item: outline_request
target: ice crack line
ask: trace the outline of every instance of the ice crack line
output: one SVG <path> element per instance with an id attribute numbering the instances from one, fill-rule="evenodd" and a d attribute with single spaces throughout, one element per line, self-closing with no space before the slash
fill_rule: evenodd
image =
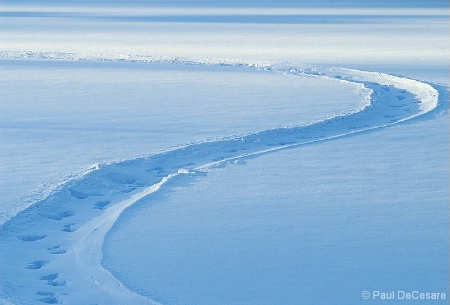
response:
<path id="1" fill-rule="evenodd" d="M 0 232 L 0 300 L 7 304 L 91 304 L 158 304 L 128 289 L 107 270 L 102 265 L 102 246 L 106 235 L 124 210 L 143 198 L 156 192 L 177 177 L 206 175 L 208 170 L 230 164 L 243 164 L 248 159 L 280 150 L 337 138 L 361 132 L 385 127 L 412 119 L 435 109 L 438 103 L 438 91 L 429 85 L 418 81 L 380 73 L 338 68 L 301 68 L 290 65 L 264 65 L 223 62 L 212 60 L 203 62 L 190 60 L 185 61 L 127 56 L 126 58 L 79 55 L 68 53 L 54 53 L 0 52 L 0 56 L 71 60 L 121 60 L 157 62 L 172 64 L 192 64 L 237 66 L 295 75 L 334 79 L 338 81 L 355 83 L 365 88 L 368 95 L 368 102 L 366 106 L 356 111 L 339 115 L 305 125 L 266 130 L 219 140 L 187 145 L 171 150 L 131 160 L 102 165 L 80 178 L 68 182 L 48 197 L 20 213 L 3 225 Z"/>

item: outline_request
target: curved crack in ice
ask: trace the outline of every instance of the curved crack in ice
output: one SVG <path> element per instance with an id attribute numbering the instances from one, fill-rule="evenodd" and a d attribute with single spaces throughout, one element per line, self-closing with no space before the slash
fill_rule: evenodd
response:
<path id="1" fill-rule="evenodd" d="M 247 159 L 276 151 L 333 139 L 400 123 L 431 111 L 438 106 L 438 91 L 429 85 L 418 81 L 380 73 L 341 68 L 299 68 L 288 64 L 276 65 L 226 62 L 215 60 L 196 61 L 192 60 L 172 60 L 133 56 L 112 57 L 97 55 L 91 56 L 63 53 L 0 52 L 0 56 L 71 60 L 120 60 L 177 64 L 198 64 L 220 66 L 235 66 L 266 70 L 271 72 L 334 79 L 338 81 L 354 83 L 364 87 L 370 98 L 366 107 L 305 125 L 268 130 L 217 140 L 187 145 L 168 151 L 132 160 L 102 165 L 78 179 L 70 181 L 46 199 L 30 207 L 6 223 L 0 232 L 1 242 L 0 257 L 4 262 L 8 257 L 15 261 L 0 271 L 0 297 L 8 298 L 8 302 L 72 303 L 77 304 L 94 301 L 99 304 L 158 304 L 157 302 L 131 291 L 102 266 L 102 249 L 104 238 L 124 210 L 141 199 L 159 190 L 164 184 L 181 175 L 203 175 L 210 169 L 224 166 L 230 163 L 243 163 Z M 36 272 L 36 281 L 40 284 L 17 283 L 13 280 L 3 278 L 15 272 Z M 33 248 L 32 256 L 9 257 L 8 248 L 23 252 Z M 31 290 L 19 297 L 14 296 L 15 286 L 24 286 Z M 86 291 L 82 294 L 66 296 L 71 291 Z M 44 232 L 40 232 L 35 223 L 43 224 Z M 39 258 L 35 252 L 38 246 L 42 250 Z M 73 266 L 69 273 L 67 265 Z M 42 281 L 47 278 L 58 280 Z M 20 261 L 23 266 L 16 267 Z"/>

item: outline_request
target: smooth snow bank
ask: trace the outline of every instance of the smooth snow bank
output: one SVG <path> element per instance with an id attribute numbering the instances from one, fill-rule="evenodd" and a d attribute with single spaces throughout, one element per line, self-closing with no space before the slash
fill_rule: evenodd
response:
<path id="1" fill-rule="evenodd" d="M 324 79 L 333 79 L 343 84 L 352 83 L 363 88 L 370 96 L 365 107 L 302 125 L 271 129 L 188 145 L 137 159 L 102 165 L 80 178 L 70 181 L 46 199 L 32 206 L 4 224 L 0 236 L 1 241 L 0 258 L 3 267 L 0 271 L 0 297 L 17 304 L 51 303 L 80 304 L 94 301 L 99 304 L 154 304 L 153 300 L 142 297 L 126 288 L 101 266 L 103 240 L 115 221 L 126 208 L 145 197 L 159 190 L 166 182 L 177 181 L 178 176 L 194 177 L 206 175 L 209 170 L 231 164 L 242 164 L 247 159 L 280 150 L 323 141 L 397 124 L 433 110 L 438 102 L 438 92 L 426 84 L 384 74 L 342 69 L 298 68 L 290 65 L 256 66 L 249 64 L 239 66 L 283 74 Z M 211 67 L 226 67 L 231 65 L 215 62 Z M 196 62 L 195 65 L 205 65 L 205 62 Z M 181 64 L 194 64 L 193 60 Z"/>
<path id="2" fill-rule="evenodd" d="M 449 129 L 448 115 L 438 116 L 430 115 L 428 119 L 422 119 L 373 132 L 283 151 L 253 159 L 242 166 L 229 166 L 225 169 L 209 171 L 207 177 L 198 179 L 193 184 L 191 178 L 175 181 L 163 191 L 146 198 L 124 212 L 105 240 L 103 264 L 128 287 L 167 305 L 194 304 L 203 305 L 253 304 L 257 305 L 290 304 L 328 305 L 332 304 L 349 305 L 384 302 L 364 301 L 360 294 L 366 290 L 395 290 L 448 291 L 448 206 L 448 134 L 441 131 Z M 448 299 L 427 301 L 420 304 L 448 305 Z"/>

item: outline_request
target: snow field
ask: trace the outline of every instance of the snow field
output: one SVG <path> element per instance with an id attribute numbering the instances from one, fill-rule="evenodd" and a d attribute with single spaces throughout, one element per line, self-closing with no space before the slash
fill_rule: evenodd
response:
<path id="1" fill-rule="evenodd" d="M 163 304 L 167 305 L 292 304 L 359 304 L 362 291 L 421 290 L 448 292 L 448 6 L 441 1 L 403 1 L 368 3 L 354 0 L 301 2 L 295 1 L 221 1 L 135 0 L 124 5 L 115 0 L 55 2 L 3 1 L 0 5 L 0 284 L 0 304 Z"/>
<path id="2" fill-rule="evenodd" d="M 205 175 L 209 170 L 222 167 L 229 163 L 239 164 L 246 159 L 284 149 L 314 143 L 395 124 L 432 110 L 437 104 L 438 92 L 429 85 L 383 74 L 348 70 L 332 69 L 328 73 L 309 68 L 305 69 L 291 67 L 283 73 L 322 79 L 334 78 L 341 83 L 351 82 L 364 85 L 370 97 L 370 103 L 354 111 L 334 116 L 309 124 L 262 131 L 219 140 L 193 144 L 146 157 L 122 162 L 102 165 L 79 179 L 70 181 L 49 197 L 19 214 L 3 226 L 1 238 L 7 249 L 22 250 L 23 256 L 14 256 L 2 271 L 2 278 L 16 278 L 13 282 L 5 281 L 2 285 L 3 294 L 14 302 L 73 303 L 87 302 L 93 299 L 100 304 L 122 303 L 151 304 L 153 300 L 142 297 L 127 289 L 106 270 L 102 266 L 102 247 L 104 238 L 122 212 L 131 205 L 150 194 L 158 191 L 160 187 L 180 174 L 191 176 Z M 17 272 L 24 273 L 23 282 L 19 284 L 16 276 Z M 10 256 L 7 252 L 1 251 L 2 260 L 8 261 Z M 33 279 L 30 272 L 44 274 Z M 75 291 L 87 291 L 81 296 Z M 37 227 L 46 232 L 35 232 Z M 274 71 L 273 67 L 265 67 L 270 71 Z M 24 266 L 18 267 L 19 261 Z M 21 287 L 19 292 L 15 287 Z"/>
<path id="3" fill-rule="evenodd" d="M 448 116 L 431 116 L 427 119 L 367 133 L 282 151 L 250 160 L 244 166 L 228 166 L 224 169 L 208 171 L 208 176 L 173 183 L 171 188 L 144 199 L 123 214 L 105 240 L 103 264 L 129 288 L 166 304 L 329 304 L 339 300 L 339 304 L 357 304 L 362 302 L 361 292 L 366 290 L 447 291 L 448 232 L 441 229 L 447 225 L 448 172 L 443 164 L 447 163 L 448 137 L 436 131 L 448 129 Z M 125 258 L 117 251 L 120 245 L 128 254 Z M 448 300 L 428 302 L 445 305 Z"/>
<path id="4" fill-rule="evenodd" d="M 1 66 L 2 81 L 0 86 L 3 101 L 0 105 L 1 133 L 3 148 L 0 152 L 2 160 L 0 187 L 4 190 L 1 196 L 0 223 L 4 221 L 28 205 L 46 197 L 58 184 L 95 168 L 95 164 L 134 158 L 145 153 L 169 149 L 179 145 L 206 139 L 222 137 L 316 120 L 338 113 L 361 107 L 366 103 L 363 90 L 353 84 L 344 84 L 339 81 L 304 77 L 299 80 L 295 76 L 270 73 L 257 73 L 252 69 L 233 67 L 148 63 L 89 61 L 66 62 L 32 61 L 4 61 Z M 329 97 L 325 100 L 318 98 L 316 93 L 322 84 L 327 84 Z M 336 91 L 340 93 L 338 98 L 332 97 Z M 286 104 L 291 105 L 295 110 L 287 109 Z M 54 149 L 63 146 L 65 151 Z M 66 54 L 59 59 L 69 59 Z"/>

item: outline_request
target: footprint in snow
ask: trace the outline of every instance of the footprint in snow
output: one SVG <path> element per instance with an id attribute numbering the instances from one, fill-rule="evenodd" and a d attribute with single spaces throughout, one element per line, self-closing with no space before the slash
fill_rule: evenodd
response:
<path id="1" fill-rule="evenodd" d="M 62 280 L 59 279 L 59 277 L 58 273 L 55 273 L 47 275 L 41 277 L 40 280 L 42 280 L 47 281 L 47 285 L 52 286 L 66 286 L 66 282 Z"/>
<path id="2" fill-rule="evenodd" d="M 67 252 L 67 250 L 63 250 L 60 245 L 58 245 L 51 247 L 47 248 L 50 252 L 50 254 L 63 254 Z"/>
<path id="3" fill-rule="evenodd" d="M 83 192 L 70 188 L 69 187 L 70 194 L 74 197 L 78 199 L 85 199 L 89 197 L 89 194 Z"/>
<path id="4" fill-rule="evenodd" d="M 92 207 L 95 209 L 103 209 L 111 203 L 111 201 L 109 200 L 102 200 L 104 201 L 99 201 Z"/>
<path id="5" fill-rule="evenodd" d="M 50 292 L 39 291 L 35 293 L 40 296 L 42 297 L 38 299 L 36 300 L 47 304 L 59 304 L 60 302 L 60 301 L 57 294 Z"/>
<path id="6" fill-rule="evenodd" d="M 45 266 L 48 262 L 49 261 L 38 260 L 30 263 L 24 268 L 34 270 L 40 269 Z"/>
<path id="7" fill-rule="evenodd" d="M 64 211 L 54 214 L 46 214 L 40 213 L 41 216 L 45 218 L 59 221 L 64 219 L 68 217 L 74 216 L 76 214 L 72 211 Z"/>
<path id="8" fill-rule="evenodd" d="M 32 242 L 36 241 L 41 240 L 47 237 L 47 235 L 27 235 L 25 236 L 17 236 L 18 239 L 23 241 Z"/>
<path id="9" fill-rule="evenodd" d="M 77 229 L 73 227 L 77 224 L 75 223 L 68 223 L 70 224 L 65 224 L 62 230 L 63 231 L 71 233 L 71 232 L 75 232 Z"/>

